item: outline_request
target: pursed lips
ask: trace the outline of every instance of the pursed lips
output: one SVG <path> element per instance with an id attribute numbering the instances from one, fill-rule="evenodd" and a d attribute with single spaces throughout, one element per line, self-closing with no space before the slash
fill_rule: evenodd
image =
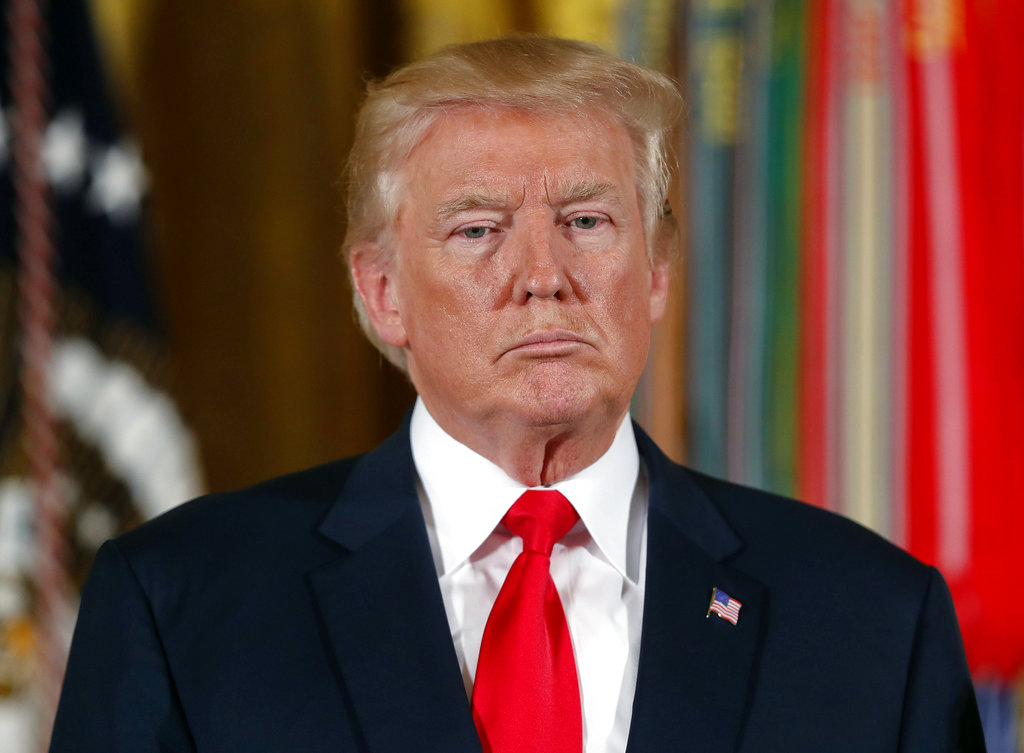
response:
<path id="1" fill-rule="evenodd" d="M 563 329 L 544 329 L 542 330 L 534 330 L 521 337 L 514 340 L 512 345 L 505 350 L 502 355 L 506 355 L 513 352 L 543 356 L 557 356 L 570 351 L 580 345 L 593 345 L 587 339 L 572 331 Z"/>

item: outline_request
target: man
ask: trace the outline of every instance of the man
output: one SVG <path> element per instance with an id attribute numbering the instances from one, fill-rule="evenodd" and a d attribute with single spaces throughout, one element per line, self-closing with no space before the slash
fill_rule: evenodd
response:
<path id="1" fill-rule="evenodd" d="M 809 507 L 711 479 L 670 463 L 628 419 L 628 405 L 646 359 L 650 329 L 664 311 L 674 233 L 668 211 L 666 141 L 682 107 L 668 79 L 579 43 L 540 37 L 519 37 L 456 47 L 398 71 L 368 92 L 351 158 L 348 255 L 360 316 L 371 338 L 411 379 L 420 397 L 406 425 L 380 448 L 363 456 L 188 504 L 102 547 L 84 596 L 51 751 L 374 751 L 701 751 L 983 751 L 980 726 L 949 594 L 939 574 L 850 522 Z"/>

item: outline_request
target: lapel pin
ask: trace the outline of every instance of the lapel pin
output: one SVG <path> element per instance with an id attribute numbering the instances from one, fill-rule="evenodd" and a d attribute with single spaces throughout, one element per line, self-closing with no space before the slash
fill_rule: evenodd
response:
<path id="1" fill-rule="evenodd" d="M 711 598 L 706 615 L 706 619 L 713 612 L 734 625 L 738 623 L 739 614 L 742 603 L 735 599 L 716 587 L 712 589 Z"/>

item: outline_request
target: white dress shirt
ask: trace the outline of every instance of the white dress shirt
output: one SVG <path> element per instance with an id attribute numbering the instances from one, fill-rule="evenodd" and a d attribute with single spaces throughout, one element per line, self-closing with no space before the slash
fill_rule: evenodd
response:
<path id="1" fill-rule="evenodd" d="M 627 743 L 638 662 L 643 605 L 646 538 L 647 486 L 629 416 L 620 425 L 610 449 L 590 467 L 550 487 L 564 494 L 580 515 L 580 520 L 553 550 L 550 571 L 567 616 L 580 683 L 585 753 L 624 753 Z M 509 569 L 523 546 L 499 521 L 527 487 L 509 477 L 502 469 L 445 433 L 418 399 L 411 420 L 411 445 L 420 484 L 419 492 L 453 641 L 470 698 L 482 636 L 488 615 Z"/>

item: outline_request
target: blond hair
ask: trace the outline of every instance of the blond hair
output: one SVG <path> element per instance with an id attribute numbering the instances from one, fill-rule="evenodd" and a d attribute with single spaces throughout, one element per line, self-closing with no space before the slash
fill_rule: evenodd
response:
<path id="1" fill-rule="evenodd" d="M 665 213 L 670 178 L 669 135 L 682 114 L 682 99 L 675 84 L 667 76 L 634 63 L 623 61 L 593 44 L 539 35 L 517 35 L 497 39 L 450 46 L 424 59 L 401 67 L 380 82 L 371 82 L 358 117 L 347 172 L 347 209 L 348 227 L 343 247 L 347 259 L 356 243 L 374 242 L 383 254 L 393 255 L 388 238 L 401 201 L 402 165 L 441 113 L 465 106 L 482 106 L 551 115 L 596 111 L 608 113 L 628 131 L 634 144 L 638 194 L 649 251 L 653 258 Z M 372 343 L 395 365 L 405 371 L 405 351 L 382 342 L 370 322 L 357 291 L 353 301 L 362 328 Z"/>

